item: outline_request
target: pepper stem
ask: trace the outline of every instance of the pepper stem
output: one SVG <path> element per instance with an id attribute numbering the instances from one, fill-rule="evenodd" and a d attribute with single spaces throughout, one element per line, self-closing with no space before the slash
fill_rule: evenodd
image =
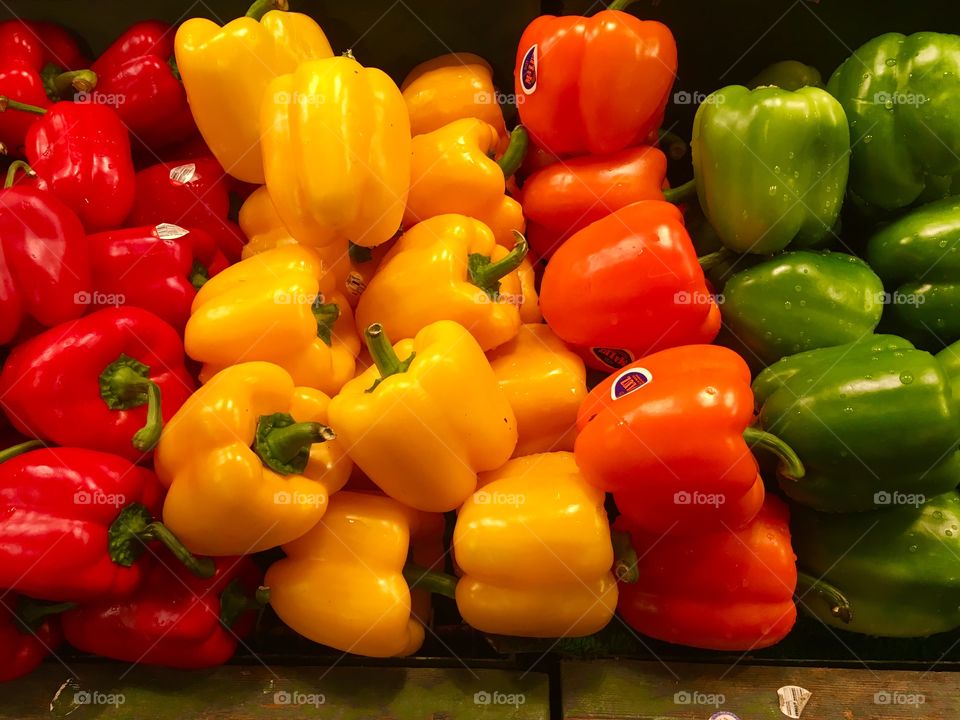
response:
<path id="1" fill-rule="evenodd" d="M 30 633 L 35 632 L 44 621 L 51 616 L 60 614 L 73 609 L 78 605 L 72 602 L 64 602 L 55 604 L 41 603 L 28 598 L 20 597 L 14 615 L 21 625 L 21 630 Z"/>
<path id="2" fill-rule="evenodd" d="M 0 452 L 0 464 L 17 456 L 28 452 L 37 449 L 44 447 L 43 443 L 39 440 L 32 440 L 8 447 Z"/>
<path id="3" fill-rule="evenodd" d="M 263 609 L 269 601 L 269 588 L 260 586 L 252 596 L 248 594 L 242 583 L 235 578 L 227 586 L 220 597 L 221 608 L 220 617 L 221 623 L 228 628 L 232 627 L 243 614 L 249 611 L 258 611 Z"/>
<path id="4" fill-rule="evenodd" d="M 340 308 L 337 303 L 324 303 L 322 295 L 317 297 L 311 307 L 317 326 L 317 335 L 328 347 L 332 347 L 332 342 L 333 328 L 341 313 Z"/>
<path id="5" fill-rule="evenodd" d="M 811 592 L 829 606 L 831 615 L 845 623 L 850 623 L 853 618 L 853 610 L 849 601 L 846 597 L 838 588 L 822 579 L 817 579 L 805 572 L 798 572 L 798 577 L 796 594 L 798 601 L 802 602 L 804 597 Z"/>
<path id="6" fill-rule="evenodd" d="M 607 10 L 613 10 L 622 11 L 637 0 L 615 0 L 607 6 Z"/>
<path id="7" fill-rule="evenodd" d="M 735 257 L 736 253 L 725 247 L 708 254 L 697 258 L 702 270 L 706 272 L 723 263 L 729 261 Z"/>
<path id="8" fill-rule="evenodd" d="M 366 328 L 364 333 L 365 341 L 370 354 L 380 374 L 380 378 L 366 392 L 371 392 L 387 377 L 407 371 L 416 355 L 415 351 L 407 358 L 401 361 L 397 355 L 381 323 L 373 323 Z"/>
<path id="9" fill-rule="evenodd" d="M 4 112 L 9 109 L 27 112 L 42 115 L 48 111 L 45 108 L 34 105 L 23 103 L 12 99 L 7 96 L 0 96 L 0 112 Z"/>
<path id="10" fill-rule="evenodd" d="M 100 395 L 110 410 L 128 410 L 147 404 L 147 417 L 145 425 L 133 435 L 132 444 L 139 452 L 147 452 L 154 448 L 160 438 L 163 425 L 160 388 L 148 375 L 150 368 L 146 365 L 122 353 L 117 359 L 106 367 L 99 377 Z"/>
<path id="11" fill-rule="evenodd" d="M 679 160 L 686 155 L 688 148 L 688 143 L 677 134 L 670 131 L 660 130 L 658 133 L 658 141 L 660 145 L 664 147 L 668 156 L 674 160 Z"/>
<path id="12" fill-rule="evenodd" d="M 529 144 L 529 136 L 527 131 L 522 125 L 518 125 L 513 130 L 510 135 L 508 146 L 497 162 L 503 172 L 504 180 L 511 178 L 521 165 L 525 157 Z"/>
<path id="13" fill-rule="evenodd" d="M 175 55 L 172 55 L 168 58 L 167 63 L 171 71 L 171 73 L 176 80 L 182 82 L 182 77 L 179 70 L 176 60 Z"/>
<path id="14" fill-rule="evenodd" d="M 318 422 L 296 422 L 289 413 L 275 413 L 270 415 L 264 415 L 259 418 L 254 439 L 253 449 L 268 468 L 283 475 L 300 474 L 304 471 L 309 460 L 311 445 L 335 439 L 336 435 L 332 429 Z"/>
<path id="15" fill-rule="evenodd" d="M 454 599 L 456 598 L 455 592 L 458 580 L 456 577 L 442 572 L 430 570 L 409 561 L 404 567 L 402 573 L 411 590 L 420 589 Z"/>
<path id="16" fill-rule="evenodd" d="M 277 10 L 286 11 L 290 8 L 287 0 L 256 0 L 249 8 L 244 16 L 260 21 L 265 14 L 272 10 Z"/>
<path id="17" fill-rule="evenodd" d="M 614 552 L 614 559 L 613 572 L 618 582 L 630 584 L 636 583 L 639 579 L 639 573 L 637 567 L 639 560 L 632 543 L 630 533 L 619 530 L 611 530 L 611 539 Z"/>
<path id="18" fill-rule="evenodd" d="M 805 476 L 805 467 L 796 453 L 787 443 L 777 436 L 753 426 L 748 426 L 743 433 L 743 437 L 749 448 L 760 447 L 778 457 L 780 461 L 779 474 L 786 479 L 799 480 Z"/>
<path id="19" fill-rule="evenodd" d="M 4 189 L 8 189 L 13 186 L 17 172 L 22 170 L 29 176 L 34 176 L 35 173 L 28 163 L 22 160 L 17 160 L 12 162 L 8 169 L 4 185 Z"/>
<path id="20" fill-rule="evenodd" d="M 687 200 L 696 195 L 697 184 L 695 178 L 679 186 L 672 188 L 663 191 L 663 196 L 665 201 L 670 203 L 677 204 Z"/>
<path id="21" fill-rule="evenodd" d="M 485 292 L 491 299 L 496 300 L 499 294 L 500 284 L 501 279 L 518 268 L 526 256 L 528 251 L 527 241 L 521 233 L 514 231 L 516 239 L 514 247 L 506 256 L 495 262 L 491 261 L 489 257 L 478 253 L 468 255 L 468 275 L 471 282 Z"/>
<path id="22" fill-rule="evenodd" d="M 216 566 L 210 558 L 199 558 L 193 555 L 166 526 L 153 520 L 148 509 L 142 503 L 133 503 L 122 510 L 108 530 L 108 543 L 109 555 L 114 562 L 125 567 L 130 567 L 145 551 L 147 542 L 160 541 L 193 574 L 201 578 L 210 578 L 215 574 Z"/>
<path id="23" fill-rule="evenodd" d="M 192 265 L 188 278 L 192 286 L 199 291 L 202 286 L 209 280 L 209 271 L 199 260 L 195 260 Z"/>
<path id="24" fill-rule="evenodd" d="M 64 72 L 56 75 L 51 78 L 51 85 L 58 99 L 63 96 L 68 92 L 89 92 L 96 87 L 98 80 L 98 75 L 89 69 Z"/>

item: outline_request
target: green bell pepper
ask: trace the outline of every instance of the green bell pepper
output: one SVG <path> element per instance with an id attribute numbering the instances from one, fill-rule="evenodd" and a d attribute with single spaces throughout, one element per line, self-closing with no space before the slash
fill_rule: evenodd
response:
<path id="1" fill-rule="evenodd" d="M 828 625 L 863 634 L 887 637 L 924 637 L 960 627 L 960 494 L 950 492 L 929 499 L 924 505 L 903 504 L 868 513 L 844 514 L 821 513 L 805 508 L 795 508 L 791 514 L 792 539 L 800 570 L 821 580 L 819 590 L 831 589 L 849 604 L 846 622 L 834 612 L 828 594 L 821 593 L 821 599 L 798 584 L 802 607 Z"/>
<path id="2" fill-rule="evenodd" d="M 698 109 L 694 121 L 691 145 L 696 188 L 703 210 L 725 246 L 739 253 L 771 254 L 791 244 L 796 248 L 820 247 L 829 242 L 842 205 L 848 171 L 849 131 L 843 110 L 834 98 L 819 88 L 805 87 L 793 92 L 770 86 L 751 90 L 741 86 L 728 86 L 711 94 Z"/>
<path id="3" fill-rule="evenodd" d="M 881 317 L 884 295 L 881 281 L 865 262 L 851 255 L 831 252 L 795 251 L 775 256 L 736 274 L 726 282 L 720 307 L 724 323 L 765 366 L 783 357 L 805 351 L 853 342 L 873 332 Z"/>
<path id="4" fill-rule="evenodd" d="M 794 91 L 806 86 L 823 88 L 824 86 L 821 74 L 818 69 L 794 60 L 786 60 L 771 64 L 762 70 L 748 83 L 748 87 L 755 88 L 765 86 L 775 86 L 787 90 Z"/>
<path id="5" fill-rule="evenodd" d="M 874 335 L 846 345 L 809 351 L 781 359 L 759 374 L 752 386 L 759 411 L 758 424 L 762 429 L 775 433 L 795 450 L 806 467 L 806 476 L 798 481 L 778 472 L 781 488 L 794 501 L 822 511 L 841 512 L 875 510 L 887 495 L 905 494 L 931 497 L 954 489 L 960 481 L 960 408 L 953 395 L 951 379 L 936 358 L 894 335 Z"/>
<path id="6" fill-rule="evenodd" d="M 876 232 L 867 243 L 866 258 L 890 293 L 892 301 L 885 308 L 882 327 L 887 331 L 903 336 L 919 347 L 935 351 L 950 343 L 960 339 L 960 195 L 921 206 Z"/>
<path id="7" fill-rule="evenodd" d="M 889 210 L 906 207 L 919 199 L 929 183 L 949 188 L 950 182 L 943 178 L 960 172 L 960 36 L 922 31 L 909 36 L 889 32 L 865 43 L 835 71 L 828 83 L 828 91 L 839 100 L 847 114 L 850 125 L 852 150 L 850 173 L 850 190 L 867 205 Z"/>

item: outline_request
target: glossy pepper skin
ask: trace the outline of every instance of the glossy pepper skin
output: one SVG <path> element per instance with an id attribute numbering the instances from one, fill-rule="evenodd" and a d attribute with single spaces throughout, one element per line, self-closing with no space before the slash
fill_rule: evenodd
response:
<path id="1" fill-rule="evenodd" d="M 16 429 L 26 435 L 59 444 L 113 453 L 135 462 L 147 459 L 158 439 L 162 424 L 169 421 L 193 390 L 194 383 L 184 366 L 183 346 L 176 330 L 148 311 L 133 307 L 117 307 L 98 310 L 80 319 L 54 327 L 17 346 L 8 357 L 0 377 L 0 404 Z"/>
<path id="2" fill-rule="evenodd" d="M 795 91 L 807 86 L 823 88 L 824 84 L 821 74 L 818 69 L 795 60 L 784 60 L 772 64 L 764 68 L 752 78 L 748 85 L 751 89 L 763 86 L 775 86 L 790 91 Z"/>
<path id="3" fill-rule="evenodd" d="M 946 371 L 934 357 L 896 336 L 875 335 L 853 344 L 814 350 L 784 358 L 759 374 L 753 384 L 760 427 L 777 434 L 797 452 L 808 471 L 801 482 L 781 477 L 780 487 L 793 501 L 822 511 L 839 512 L 874 510 L 886 494 L 922 494 L 928 497 L 954 489 L 960 480 L 960 410 Z"/>
<path id="4" fill-rule="evenodd" d="M 197 132 L 183 86 L 172 64 L 174 53 L 174 29 L 168 23 L 157 20 L 149 20 L 135 23 L 122 33 L 103 53 L 90 68 L 98 75 L 98 85 L 93 98 L 102 97 L 113 106 L 123 122 L 128 128 L 135 143 L 142 143 L 150 152 L 181 142 Z"/>
<path id="5" fill-rule="evenodd" d="M 154 473 L 114 455 L 76 448 L 36 449 L 4 460 L 0 466 L 0 503 L 4 509 L 0 526 L 0 581 L 4 586 L 37 598 L 56 601 L 85 601 L 130 595 L 142 581 L 145 570 L 143 562 L 136 561 L 145 552 L 155 553 L 159 548 L 147 544 L 159 539 L 177 552 L 177 557 L 201 576 L 210 576 L 214 567 L 189 555 L 163 526 L 153 521 L 162 502 L 163 488 Z"/>
<path id="6" fill-rule="evenodd" d="M 518 202 L 505 194 L 504 171 L 493 158 L 499 141 L 497 128 L 473 117 L 454 121 L 436 130 L 413 137 L 411 145 L 411 167 L 410 190 L 403 218 L 403 227 L 410 227 L 431 217 L 448 213 L 462 214 L 482 222 L 490 228 L 499 244 L 512 248 L 515 233 L 524 231 L 523 210 Z"/>
<path id="7" fill-rule="evenodd" d="M 242 362 L 261 361 L 275 363 L 290 373 L 295 383 L 333 395 L 353 376 L 360 342 L 356 332 L 350 307 L 345 297 L 334 289 L 334 277 L 325 272 L 321 260 L 307 247 L 290 245 L 253 256 L 230 267 L 205 283 L 196 295 L 185 333 L 185 348 L 189 356 L 205 365 L 200 378 L 205 381 L 222 368 Z"/>
<path id="8" fill-rule="evenodd" d="M 521 120 L 538 146 L 558 155 L 595 155 L 615 152 L 629 146 L 650 142 L 660 125 L 677 68 L 676 44 L 670 30 L 660 22 L 644 21 L 618 10 L 603 10 L 589 17 L 543 15 L 533 20 L 524 31 L 519 44 L 514 73 L 517 105 Z"/>
<path id="9" fill-rule="evenodd" d="M 356 314 L 358 327 L 365 327 L 374 322 L 381 323 L 392 338 L 411 338 L 430 323 L 450 319 L 467 328 L 485 352 L 516 337 L 521 323 L 519 308 L 521 291 L 517 270 L 526 253 L 526 241 L 520 242 L 510 251 L 499 245 L 490 229 L 481 222 L 462 215 L 447 214 L 435 216 L 412 227 L 401 236 L 387 254 L 359 300 Z"/>
<path id="10" fill-rule="evenodd" d="M 768 496 L 759 513 L 747 526 L 734 530 L 723 528 L 695 537 L 647 535 L 619 519 L 614 527 L 630 532 L 638 558 L 636 583 L 620 585 L 618 613 L 630 627 L 648 636 L 676 644 L 713 650 L 748 651 L 776 644 L 788 634 L 797 619 L 793 595 L 797 582 L 797 571 L 792 547 L 787 506 L 775 496 Z"/>
<path id="11" fill-rule="evenodd" d="M 37 668 L 44 659 L 61 644 L 62 638 L 59 622 L 56 616 L 50 617 L 44 614 L 46 609 L 57 610 L 57 606 L 45 606 L 8 592 L 0 603 L 0 682 L 6 682 L 28 674 Z"/>
<path id="12" fill-rule="evenodd" d="M 547 260 L 568 237 L 592 223 L 632 203 L 644 200 L 662 200 L 667 167 L 667 157 L 658 149 L 649 145 L 625 149 L 608 155 L 579 157 L 552 164 L 534 172 L 524 181 L 520 198 L 528 224 L 527 236 L 533 253 Z"/>
<path id="13" fill-rule="evenodd" d="M 679 210 L 667 202 L 645 201 L 629 205 L 575 233 L 557 250 L 544 273 L 540 296 L 542 314 L 559 337 L 581 350 L 589 366 L 609 372 L 651 352 L 677 345 L 710 343 L 720 328 L 720 312 L 709 291 Z"/>
<path id="14" fill-rule="evenodd" d="M 725 326 L 748 348 L 763 365 L 769 365 L 785 356 L 819 348 L 847 344 L 872 333 L 879 322 L 884 305 L 883 283 L 865 262 L 851 255 L 833 252 L 793 251 L 777 255 L 735 274 L 724 286 L 721 312 Z"/>
<path id="15" fill-rule="evenodd" d="M 907 339 L 924 349 L 935 351 L 960 339 L 960 260 L 957 255 L 960 239 L 960 197 L 953 196 L 918 207 L 878 230 L 868 239 L 866 255 L 868 262 L 883 281 L 892 301 L 884 309 L 882 327 Z"/>
<path id="16" fill-rule="evenodd" d="M 799 568 L 819 578 L 849 603 L 849 612 L 844 616 L 834 610 L 835 605 L 811 600 L 805 603 L 806 609 L 825 624 L 853 632 L 882 637 L 924 637 L 960 627 L 960 579 L 954 569 L 958 543 L 957 527 L 960 522 L 960 497 L 955 491 L 911 503 L 887 506 L 870 513 L 846 514 L 819 513 L 803 507 L 797 507 L 791 520 Z"/>
<path id="17" fill-rule="evenodd" d="M 352 468 L 344 449 L 327 426 L 329 398 L 315 389 L 296 386 L 287 371 L 266 362 L 248 362 L 220 371 L 189 398 L 162 436 L 156 452 L 155 467 L 160 480 L 169 488 L 163 510 L 164 520 L 193 551 L 212 556 L 242 555 L 272 548 L 300 537 L 324 517 L 329 497 L 345 484 Z"/>
<path id="18" fill-rule="evenodd" d="M 924 194 L 960 171 L 960 133 L 953 109 L 960 71 L 960 36 L 921 31 L 908 36 L 897 33 L 883 34 L 865 43 L 833 73 L 826 88 L 842 104 L 850 122 L 851 152 L 850 190 L 867 205 L 886 210 L 895 210 L 910 205 Z"/>
<path id="19" fill-rule="evenodd" d="M 286 7 L 286 3 L 257 0 L 245 16 L 231 21 L 222 27 L 207 19 L 191 17 L 177 28 L 174 45 L 176 62 L 195 122 L 212 153 L 230 175 L 245 182 L 261 184 L 265 181 L 260 145 L 260 110 L 268 84 L 277 76 L 292 72 L 302 63 L 312 59 L 332 57 L 333 52 L 321 28 L 307 15 L 270 9 Z"/>
<path id="20" fill-rule="evenodd" d="M 97 233 L 87 237 L 87 248 L 92 267 L 93 289 L 99 299 L 115 300 L 117 304 L 142 308 L 153 313 L 181 333 L 190 315 L 190 309 L 198 288 L 211 277 L 227 267 L 227 260 L 220 252 L 214 239 L 205 231 L 168 224 L 158 224 Z"/>
<path id="21" fill-rule="evenodd" d="M 586 395 L 586 373 L 583 361 L 560 340 L 545 323 L 523 324 L 514 339 L 488 353 L 488 359 L 500 386 L 516 416 L 518 440 L 514 453 L 515 457 L 555 451 L 572 451 L 576 434 L 576 419 L 578 410 Z"/>
<path id="22" fill-rule="evenodd" d="M 843 201 L 849 167 L 850 135 L 844 110 L 830 94 L 818 88 L 808 86 L 794 92 L 772 86 L 749 90 L 742 86 L 728 86 L 715 92 L 699 107 L 694 120 L 691 148 L 697 191 L 702 209 L 725 246 L 738 252 L 770 254 L 791 245 L 796 249 L 822 246 L 830 241 Z"/>
<path id="23" fill-rule="evenodd" d="M 16 18 L 0 22 L 0 57 L 7 59 L 14 57 L 20 58 L 39 70 L 50 63 L 69 71 L 79 70 L 88 64 L 88 60 L 81 49 L 75 35 L 60 25 L 50 22 Z"/>
<path id="24" fill-rule="evenodd" d="M 11 342 L 31 322 L 47 328 L 80 317 L 87 308 L 80 300 L 91 290 L 91 271 L 84 230 L 78 218 L 65 204 L 50 193 L 27 187 L 15 187 L 0 190 L 0 345 Z"/>
<path id="25" fill-rule="evenodd" d="M 223 664 L 233 656 L 239 640 L 252 626 L 252 599 L 262 579 L 262 572 L 249 557 L 229 557 L 215 559 L 216 573 L 207 580 L 195 577 L 169 558 L 168 554 L 159 554 L 157 558 L 152 557 L 142 583 L 132 596 L 119 599 L 95 600 L 62 614 L 61 621 L 65 638 L 76 649 L 103 657 L 134 663 L 188 669 L 210 668 Z"/>
<path id="26" fill-rule="evenodd" d="M 357 466 L 389 496 L 413 508 L 430 512 L 445 512 L 459 507 L 476 489 L 477 472 L 498 468 L 511 456 L 518 440 L 516 418 L 482 350 L 465 328 L 451 321 L 440 321 L 423 327 L 413 339 L 401 340 L 391 347 L 383 328 L 377 324 L 366 330 L 367 343 L 376 364 L 348 382 L 330 404 L 329 419 Z"/>
<path id="27" fill-rule="evenodd" d="M 612 571 L 614 555 L 602 491 L 588 485 L 578 469 L 571 452 L 552 452 L 515 458 L 496 470 L 480 475 L 480 489 L 468 499 L 458 513 L 452 543 L 457 563 L 463 574 L 456 587 L 457 606 L 466 623 L 482 632 L 533 637 L 579 637 L 598 631 L 612 619 L 617 603 L 617 584 Z"/>
<path id="28" fill-rule="evenodd" d="M 283 222 L 299 242 L 320 247 L 344 238 L 363 247 L 373 247 L 390 239 L 400 228 L 410 182 L 411 141 L 408 115 L 400 91 L 386 73 L 374 68 L 365 68 L 348 56 L 302 63 L 294 72 L 274 78 L 265 94 L 260 116 L 265 179 L 269 193 Z"/>
<path id="29" fill-rule="evenodd" d="M 286 557 L 268 568 L 265 581 L 270 590 L 270 604 L 282 621 L 298 633 L 316 642 L 347 652 L 370 657 L 391 657 L 408 655 L 420 648 L 424 638 L 423 624 L 412 615 L 410 589 L 402 573 L 408 555 L 411 531 L 417 522 L 416 513 L 395 500 L 372 494 L 341 492 L 332 498 L 324 520 L 299 539 L 283 546 Z"/>

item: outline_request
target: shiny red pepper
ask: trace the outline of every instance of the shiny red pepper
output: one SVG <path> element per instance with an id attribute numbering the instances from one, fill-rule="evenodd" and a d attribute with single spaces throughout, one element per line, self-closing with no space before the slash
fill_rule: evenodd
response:
<path id="1" fill-rule="evenodd" d="M 112 105 L 130 132 L 135 144 L 141 144 L 152 153 L 163 147 L 181 142 L 197 132 L 182 84 L 173 64 L 173 45 L 175 30 L 167 23 L 155 19 L 134 24 L 116 39 L 96 61 L 91 68 L 99 78 L 97 90 L 91 96 L 94 102 L 102 102 Z"/>
<path id="2" fill-rule="evenodd" d="M 93 289 L 100 297 L 113 300 L 117 304 L 137 307 L 149 310 L 182 333 L 190 314 L 191 305 L 198 289 L 206 280 L 227 267 L 228 263 L 212 237 L 205 230 L 185 228 L 170 224 L 159 224 L 92 234 L 87 239 L 93 277 Z"/>
<path id="3" fill-rule="evenodd" d="M 144 580 L 132 596 L 125 598 L 94 601 L 64 613 L 61 618 L 65 638 L 74 648 L 100 656 L 134 663 L 188 669 L 206 668 L 223 664 L 233 656 L 240 638 L 251 629 L 257 604 L 254 598 L 264 575 L 250 557 L 222 557 L 214 559 L 216 574 L 208 579 L 199 579 L 162 551 L 147 563 Z"/>
<path id="4" fill-rule="evenodd" d="M 215 570 L 211 560 L 194 558 L 163 525 L 154 521 L 162 508 L 163 488 L 155 474 L 114 455 L 70 447 L 29 450 L 19 446 L 0 452 L 0 586 L 40 599 L 56 601 L 86 601 L 106 597 L 119 597 L 131 594 L 141 582 L 146 568 L 137 559 L 147 551 L 154 555 L 160 548 L 147 545 L 158 540 L 196 575 L 209 578 Z"/>
<path id="5" fill-rule="evenodd" d="M 68 603 L 54 605 L 42 604 L 12 593 L 6 593 L 0 600 L 0 683 L 31 673 L 63 640 L 57 613 L 73 607 Z"/>
<path id="6" fill-rule="evenodd" d="M 26 435 L 59 444 L 111 452 L 133 461 L 146 460 L 159 438 L 162 424 L 172 417 L 194 389 L 194 383 L 184 366 L 184 348 L 177 331 L 154 314 L 136 307 L 118 307 L 99 310 L 78 320 L 55 327 L 17 346 L 10 354 L 0 374 L 0 404 L 16 429 Z"/>
<path id="7" fill-rule="evenodd" d="M 0 64 L 14 57 L 23 58 L 30 66 L 39 70 L 48 65 L 53 64 L 64 70 L 79 70 L 88 66 L 89 61 L 81 49 L 75 35 L 60 25 L 50 22 L 21 19 L 17 18 L 0 22 Z"/>

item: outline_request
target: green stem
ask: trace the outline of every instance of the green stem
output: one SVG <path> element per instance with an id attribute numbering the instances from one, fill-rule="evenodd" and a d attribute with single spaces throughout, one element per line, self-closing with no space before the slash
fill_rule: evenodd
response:
<path id="1" fill-rule="evenodd" d="M 639 580 L 639 573 L 637 567 L 639 560 L 632 543 L 630 534 L 624 531 L 614 530 L 611 533 L 611 539 L 614 552 L 614 562 L 613 571 L 617 581 L 632 584 Z"/>
<path id="2" fill-rule="evenodd" d="M 245 16 L 258 21 L 268 12 L 272 10 L 288 11 L 289 7 L 287 0 L 255 0 L 246 13 Z"/>
<path id="3" fill-rule="evenodd" d="M 26 161 L 21 160 L 17 160 L 12 162 L 8 169 L 4 185 L 4 189 L 8 189 L 13 186 L 17 171 L 22 170 L 29 176 L 35 175 L 34 171 Z"/>
<path id="4" fill-rule="evenodd" d="M 430 570 L 416 564 L 409 562 L 404 566 L 402 573 L 411 590 L 419 589 L 454 599 L 456 598 L 455 592 L 458 579 L 451 575 L 441 572 Z"/>
<path id="5" fill-rule="evenodd" d="M 28 452 L 37 449 L 44 447 L 43 443 L 39 440 L 31 440 L 6 448 L 0 452 L 0 464 L 17 456 Z"/>
<path id="6" fill-rule="evenodd" d="M 143 542 L 159 541 L 193 574 L 201 578 L 210 578 L 215 574 L 216 568 L 211 558 L 199 558 L 190 553 L 186 548 L 166 526 L 159 522 L 151 522 L 139 535 L 139 539 Z"/>
<path id="7" fill-rule="evenodd" d="M 124 567 L 131 567 L 146 549 L 146 544 L 152 541 L 159 541 L 196 576 L 202 578 L 210 578 L 216 573 L 216 566 L 210 558 L 198 558 L 192 554 L 166 526 L 153 520 L 149 511 L 142 503 L 132 503 L 121 511 L 108 530 L 108 552 L 112 561 Z"/>
<path id="8" fill-rule="evenodd" d="M 672 188 L 663 191 L 664 200 L 671 203 L 677 204 L 696 196 L 697 184 L 695 178 L 679 186 Z"/>
<path id="9" fill-rule="evenodd" d="M 171 55 L 168 59 L 167 63 L 170 68 L 172 74 L 175 79 L 182 82 L 182 77 L 179 71 L 178 64 L 177 66 L 175 55 Z"/>
<path id="10" fill-rule="evenodd" d="M 849 601 L 839 589 L 822 579 L 817 579 L 802 571 L 798 573 L 797 589 L 796 593 L 798 600 L 802 601 L 804 596 L 812 592 L 823 602 L 829 606 L 831 615 L 845 623 L 850 623 L 853 618 L 853 610 Z"/>
<path id="11" fill-rule="evenodd" d="M 339 318 L 341 313 L 339 305 L 335 303 L 328 303 L 322 302 L 322 296 L 318 296 L 312 305 L 311 309 L 315 318 L 317 327 L 317 337 L 323 341 L 328 347 L 332 347 L 333 327 Z"/>
<path id="12" fill-rule="evenodd" d="M 220 619 L 224 626 L 230 628 L 245 612 L 262 610 L 269 601 L 269 589 L 262 586 L 252 595 L 248 595 L 242 583 L 235 578 L 226 588 L 220 596 L 220 602 L 221 606 Z"/>
<path id="13" fill-rule="evenodd" d="M 510 134 L 510 139 L 507 147 L 503 154 L 497 162 L 503 172 L 504 178 L 506 181 L 517 171 L 522 164 L 529 146 L 529 136 L 527 130 L 521 125 L 517 125 Z"/>
<path id="14" fill-rule="evenodd" d="M 199 291 L 202 286 L 209 280 L 209 271 L 199 260 L 195 260 L 191 268 L 188 278 L 192 286 Z"/>
<path id="15" fill-rule="evenodd" d="M 99 377 L 100 395 L 110 410 L 128 410 L 147 404 L 147 419 L 145 425 L 135 433 L 132 439 L 133 446 L 141 452 L 147 452 L 153 448 L 159 440 L 162 429 L 161 394 L 159 386 L 149 378 L 150 367 L 122 353 L 118 358 L 106 367 Z"/>
<path id="16" fill-rule="evenodd" d="M 332 429 L 320 422 L 296 422 L 289 413 L 275 413 L 259 417 L 256 430 L 253 448 L 267 467 L 283 475 L 300 474 L 305 470 L 312 445 L 335 439 L 336 435 Z"/>
<path id="17" fill-rule="evenodd" d="M 22 626 L 20 630 L 29 633 L 34 633 L 47 618 L 69 611 L 77 607 L 76 603 L 70 602 L 63 602 L 55 604 L 41 603 L 28 598 L 20 598 L 15 612 L 15 616 Z"/>
<path id="18" fill-rule="evenodd" d="M 688 145 L 686 141 L 678 135 L 670 131 L 659 130 L 658 133 L 658 140 L 660 145 L 664 147 L 669 157 L 674 160 L 678 160 L 682 158 L 686 155 L 688 149 Z"/>
<path id="19" fill-rule="evenodd" d="M 750 426 L 744 430 L 743 437 L 751 451 L 758 446 L 777 456 L 780 461 L 779 473 L 784 479 L 799 480 L 805 476 L 805 469 L 802 462 L 795 452 L 785 441 L 770 433 L 756 427 Z"/>
<path id="20" fill-rule="evenodd" d="M 623 11 L 630 5 L 637 0 L 614 0 L 608 5 L 607 10 L 612 10 Z"/>
<path id="21" fill-rule="evenodd" d="M 144 426 L 133 435 L 132 444 L 140 452 L 148 452 L 154 448 L 160 440 L 163 424 L 160 387 L 150 379 L 147 386 L 147 418 Z"/>
<path id="22" fill-rule="evenodd" d="M 499 289 L 499 283 L 501 279 L 518 268 L 526 256 L 528 251 L 527 241 L 521 233 L 514 231 L 516 238 L 515 246 L 506 256 L 495 262 L 491 261 L 489 257 L 479 254 L 471 254 L 468 258 L 468 272 L 469 278 L 472 283 L 486 292 L 492 299 L 496 299 Z"/>
<path id="23" fill-rule="evenodd" d="M 89 92 L 96 87 L 98 80 L 98 76 L 92 70 L 82 70 L 70 71 L 61 73 L 52 78 L 51 84 L 58 98 L 64 96 L 68 91 L 72 94 L 73 91 L 82 92 Z"/>
<path id="24" fill-rule="evenodd" d="M 6 96 L 0 96 L 0 112 L 4 112 L 9 109 L 33 113 L 41 115 L 46 114 L 47 110 L 44 108 L 34 105 L 23 103 L 12 99 Z"/>
<path id="25" fill-rule="evenodd" d="M 365 341 L 369 352 L 381 376 L 366 392 L 371 392 L 387 377 L 407 371 L 415 357 L 415 351 L 407 358 L 401 361 L 397 355 L 381 323 L 373 323 L 366 328 L 364 333 Z"/>
<path id="26" fill-rule="evenodd" d="M 706 272 L 721 264 L 732 260 L 737 254 L 728 248 L 723 247 L 717 251 L 698 257 L 698 262 L 703 270 Z"/>

